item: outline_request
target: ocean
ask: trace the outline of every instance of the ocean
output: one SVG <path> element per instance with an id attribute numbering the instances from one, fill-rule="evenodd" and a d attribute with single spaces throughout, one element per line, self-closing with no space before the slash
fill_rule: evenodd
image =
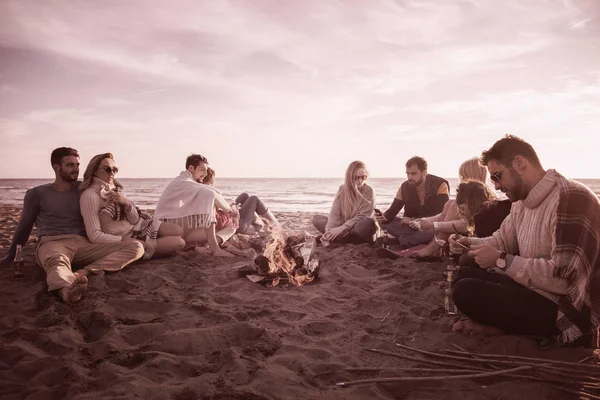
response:
<path id="1" fill-rule="evenodd" d="M 261 178 L 257 179 L 225 178 L 218 178 L 215 186 L 220 189 L 227 200 L 232 201 L 243 192 L 258 196 L 271 209 L 276 212 L 301 212 L 328 213 L 335 194 L 338 188 L 343 182 L 343 178 Z M 154 209 L 162 191 L 171 180 L 170 178 L 143 179 L 125 178 L 118 180 L 123 184 L 126 196 L 142 209 Z M 22 205 L 24 195 L 27 190 L 38 185 L 51 182 L 51 179 L 0 179 L 0 204 Z M 370 178 L 367 183 L 374 188 L 377 198 L 377 207 L 385 210 L 391 204 L 398 189 L 405 179 L 399 178 Z M 600 179 L 578 179 L 589 187 L 600 197 Z M 458 179 L 449 177 L 452 198 L 458 183 Z"/>

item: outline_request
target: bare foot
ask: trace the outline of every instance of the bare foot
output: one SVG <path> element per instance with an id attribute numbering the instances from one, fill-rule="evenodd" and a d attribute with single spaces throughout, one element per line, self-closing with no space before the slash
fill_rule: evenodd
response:
<path id="1" fill-rule="evenodd" d="M 492 336 L 503 335 L 505 332 L 500 329 L 496 327 L 491 326 L 482 324 L 469 319 L 456 322 L 453 326 L 453 331 L 468 334 L 476 334 L 488 336 Z"/>
<path id="2" fill-rule="evenodd" d="M 80 276 L 86 276 L 86 277 L 90 275 L 92 273 L 88 270 L 84 269 L 80 269 L 75 272 L 74 273 L 75 278 L 79 277 Z"/>
<path id="3" fill-rule="evenodd" d="M 65 303 L 74 303 L 80 300 L 83 293 L 87 290 L 88 284 L 88 278 L 84 275 L 78 274 L 80 275 L 75 275 L 75 280 L 70 286 L 59 289 L 59 294 Z"/>
<path id="4" fill-rule="evenodd" d="M 429 244 L 424 248 L 418 251 L 413 253 L 413 257 L 416 258 L 437 257 L 441 256 L 440 247 L 434 242 L 432 242 Z"/>
<path id="5" fill-rule="evenodd" d="M 234 255 L 224 250 L 220 249 L 215 252 L 213 251 L 209 248 L 205 246 L 196 246 L 194 250 L 197 253 L 204 256 L 212 256 L 228 258 L 234 257 Z"/>

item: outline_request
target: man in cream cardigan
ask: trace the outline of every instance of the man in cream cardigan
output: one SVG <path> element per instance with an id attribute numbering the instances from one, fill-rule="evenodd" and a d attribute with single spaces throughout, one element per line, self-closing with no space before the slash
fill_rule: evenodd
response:
<path id="1" fill-rule="evenodd" d="M 216 224 L 215 207 L 228 211 L 233 212 L 230 206 L 218 193 L 201 183 L 207 173 L 208 161 L 203 155 L 193 154 L 186 158 L 186 169 L 167 186 L 159 199 L 155 212 L 155 218 L 165 222 L 177 224 L 184 228 L 184 238 L 186 242 L 191 243 L 203 244 L 208 243 L 211 253 L 216 256 L 225 257 L 233 257 L 233 254 L 221 249 L 217 241 L 215 229 Z M 204 246 L 196 246 L 197 251 L 203 251 Z"/>
<path id="2" fill-rule="evenodd" d="M 518 137 L 507 135 L 482 154 L 481 163 L 487 167 L 497 190 L 504 192 L 513 203 L 510 214 L 493 236 L 482 238 L 451 237 L 450 242 L 451 252 L 460 253 L 463 248 L 456 242 L 470 247 L 469 256 L 473 257 L 480 268 L 461 267 L 453 292 L 453 298 L 457 306 L 470 320 L 455 323 L 454 330 L 487 333 L 509 333 L 541 336 L 551 339 L 557 344 L 588 344 L 597 331 L 600 318 L 600 202 L 591 190 L 579 183 L 567 179 L 553 169 L 545 170 L 532 146 Z"/>

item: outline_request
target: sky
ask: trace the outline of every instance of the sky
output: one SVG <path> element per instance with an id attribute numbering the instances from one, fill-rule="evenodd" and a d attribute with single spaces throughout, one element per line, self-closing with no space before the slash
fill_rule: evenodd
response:
<path id="1" fill-rule="evenodd" d="M 93 154 L 113 152 L 122 177 L 173 177 L 184 169 L 185 159 L 191 152 L 204 155 L 220 177 L 342 177 L 351 160 L 364 160 L 372 177 L 404 177 L 404 162 L 414 154 L 426 157 L 432 174 L 454 177 L 462 160 L 479 155 L 507 132 L 522 137 L 534 145 L 544 165 L 573 178 L 600 178 L 600 0 L 171 0 L 165 3 L 149 0 L 73 0 L 0 0 L 0 178 L 42 178 L 54 176 L 48 158 L 54 147 L 69 146 L 80 150 L 82 171 Z"/>

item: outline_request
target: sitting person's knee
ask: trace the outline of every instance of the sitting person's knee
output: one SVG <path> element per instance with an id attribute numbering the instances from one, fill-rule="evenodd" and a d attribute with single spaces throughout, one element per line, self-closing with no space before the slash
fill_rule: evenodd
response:
<path id="1" fill-rule="evenodd" d="M 144 254 L 145 250 L 144 244 L 141 241 L 137 240 L 133 241 L 133 240 L 125 243 L 123 248 L 126 249 L 134 251 L 137 254 L 141 257 Z"/>
<path id="2" fill-rule="evenodd" d="M 361 221 L 357 223 L 356 229 L 356 233 L 360 236 L 364 238 L 370 238 L 377 230 L 377 226 L 374 220 L 370 218 L 366 218 Z"/>
<path id="3" fill-rule="evenodd" d="M 473 287 L 473 283 L 477 280 L 470 278 L 463 278 L 455 282 L 452 292 L 452 298 L 457 307 L 462 310 L 466 304 L 467 304 L 475 300 L 472 297 Z"/>
<path id="4" fill-rule="evenodd" d="M 242 206 L 249 197 L 250 197 L 248 193 L 246 192 L 245 192 L 241 194 L 236 198 L 236 204 L 242 204 Z"/>

